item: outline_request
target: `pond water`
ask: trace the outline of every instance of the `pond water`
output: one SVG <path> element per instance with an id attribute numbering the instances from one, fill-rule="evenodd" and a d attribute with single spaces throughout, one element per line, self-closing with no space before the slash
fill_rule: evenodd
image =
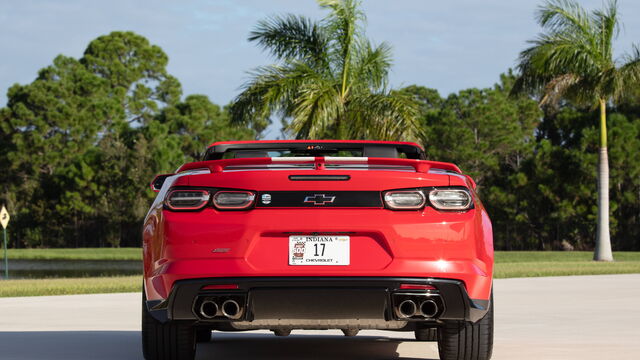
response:
<path id="1" fill-rule="evenodd" d="M 142 274 L 142 262 L 137 260 L 9 260 L 9 279 L 46 278 L 85 277 L 115 276 L 136 275 Z"/>

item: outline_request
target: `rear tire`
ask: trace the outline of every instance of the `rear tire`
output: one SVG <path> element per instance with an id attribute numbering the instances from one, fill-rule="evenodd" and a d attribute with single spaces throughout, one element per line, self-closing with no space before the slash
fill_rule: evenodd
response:
<path id="1" fill-rule="evenodd" d="M 415 330 L 415 334 L 416 340 L 421 341 L 437 341 L 438 339 L 438 329 L 436 328 L 420 328 Z"/>
<path id="2" fill-rule="evenodd" d="M 146 305 L 146 297 L 143 291 L 142 312 L 142 339 L 143 355 L 146 360 L 192 360 L 195 356 L 196 337 L 194 327 L 190 324 L 173 321 L 162 323 L 156 320 L 149 312 Z"/>
<path id="3" fill-rule="evenodd" d="M 444 323 L 438 330 L 438 341 L 439 355 L 441 360 L 491 360 L 493 344 L 493 328 L 494 324 L 493 301 L 492 295 L 488 311 L 482 319 L 474 323 L 463 321 L 452 321 Z"/>

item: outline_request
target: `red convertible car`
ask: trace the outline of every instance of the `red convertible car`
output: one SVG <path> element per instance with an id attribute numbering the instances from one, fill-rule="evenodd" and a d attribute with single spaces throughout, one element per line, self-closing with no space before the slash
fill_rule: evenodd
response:
<path id="1" fill-rule="evenodd" d="M 272 330 L 276 335 L 286 336 L 294 329 L 339 329 L 351 337 L 363 328 L 415 332 L 417 340 L 438 341 L 440 359 L 490 359 L 493 339 L 493 303 L 492 299 L 493 243 L 491 222 L 475 190 L 475 182 L 454 164 L 426 160 L 424 150 L 415 143 L 368 141 L 247 141 L 213 143 L 207 150 L 202 161 L 185 164 L 173 174 L 158 175 L 151 185 L 158 194 L 143 224 L 144 275 L 142 325 L 143 352 L 146 359 L 193 359 L 197 342 L 210 341 L 212 331 Z"/>

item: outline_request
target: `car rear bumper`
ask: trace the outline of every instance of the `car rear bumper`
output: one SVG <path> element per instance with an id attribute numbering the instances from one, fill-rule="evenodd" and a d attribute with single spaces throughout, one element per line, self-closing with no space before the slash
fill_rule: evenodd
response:
<path id="1" fill-rule="evenodd" d="M 176 283 L 187 279 L 255 277 L 276 278 L 296 276 L 303 277 L 380 277 L 454 279 L 462 282 L 470 298 L 488 300 L 490 295 L 493 267 L 493 248 L 490 224 L 485 212 L 475 209 L 462 213 L 439 213 L 434 210 L 396 212 L 385 209 L 257 209 L 248 212 L 218 211 L 207 209 L 196 213 L 179 213 L 160 210 L 156 218 L 149 220 L 144 232 L 144 270 L 148 299 L 153 300 L 166 300 Z M 349 265 L 289 265 L 291 235 L 346 235 L 350 237 Z"/>
<path id="2" fill-rule="evenodd" d="M 463 320 L 475 322 L 483 317 L 488 308 L 489 300 L 474 299 L 470 298 L 463 283 L 457 280 L 433 278 L 373 277 L 253 277 L 249 278 L 202 278 L 176 281 L 167 300 L 147 300 L 147 306 L 153 316 L 160 321 L 176 320 L 191 321 L 214 327 L 226 324 L 238 329 L 276 328 L 280 327 L 299 328 L 380 328 L 399 329 L 408 323 L 437 323 L 444 320 Z M 232 300 L 240 304 L 242 309 L 237 318 L 231 319 L 218 312 L 217 317 L 204 318 L 199 311 L 202 301 L 215 301 L 220 307 L 226 300 Z M 408 299 L 415 301 L 419 308 L 421 302 L 432 299 L 437 305 L 437 312 L 431 316 L 416 315 L 408 318 L 398 314 L 398 303 Z M 410 289 L 401 289 L 401 284 L 430 285 L 435 289 L 430 290 Z M 218 289 L 204 289 L 212 285 Z M 222 288 L 238 286 L 233 289 Z"/>

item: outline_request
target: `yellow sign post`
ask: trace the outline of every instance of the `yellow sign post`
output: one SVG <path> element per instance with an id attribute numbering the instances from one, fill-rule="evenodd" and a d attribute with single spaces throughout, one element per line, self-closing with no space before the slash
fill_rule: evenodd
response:
<path id="1" fill-rule="evenodd" d="M 6 206 L 2 206 L 2 208 L 0 211 L 0 224 L 1 224 L 3 228 L 4 238 L 4 261 L 5 275 L 5 279 L 9 279 L 8 268 L 7 245 L 7 232 L 6 228 L 9 222 L 10 218 L 10 216 L 5 207 Z"/>

